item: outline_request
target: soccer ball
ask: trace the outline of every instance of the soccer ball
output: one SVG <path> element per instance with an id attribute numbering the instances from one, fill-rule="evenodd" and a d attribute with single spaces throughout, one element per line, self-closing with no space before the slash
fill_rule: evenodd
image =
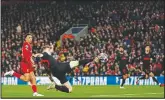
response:
<path id="1" fill-rule="evenodd" d="M 108 55 L 105 53 L 100 53 L 99 58 L 99 59 L 103 60 L 107 60 L 108 59 Z"/>

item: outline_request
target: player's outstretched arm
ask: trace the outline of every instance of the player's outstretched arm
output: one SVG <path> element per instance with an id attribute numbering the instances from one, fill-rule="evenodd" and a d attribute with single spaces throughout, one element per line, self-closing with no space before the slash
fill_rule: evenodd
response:
<path id="1" fill-rule="evenodd" d="M 51 82 L 55 82 L 53 79 L 52 74 L 50 73 L 48 73 L 49 78 Z"/>
<path id="2" fill-rule="evenodd" d="M 54 80 L 53 79 L 53 78 L 51 73 L 48 73 L 49 78 L 51 82 L 51 83 L 47 88 L 47 90 L 54 89 L 55 85 L 56 85 Z"/>
<path id="3" fill-rule="evenodd" d="M 54 52 L 54 47 L 52 43 L 50 43 L 50 51 L 51 53 Z"/>

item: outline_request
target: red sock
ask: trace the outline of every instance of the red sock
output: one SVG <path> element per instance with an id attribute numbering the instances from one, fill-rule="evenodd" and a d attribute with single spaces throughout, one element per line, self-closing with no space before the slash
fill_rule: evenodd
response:
<path id="1" fill-rule="evenodd" d="M 13 75 L 14 76 L 18 78 L 22 77 L 21 76 L 21 74 L 14 72 Z"/>
<path id="2" fill-rule="evenodd" d="M 37 92 L 37 88 L 36 85 L 32 85 L 32 88 L 33 92 Z"/>

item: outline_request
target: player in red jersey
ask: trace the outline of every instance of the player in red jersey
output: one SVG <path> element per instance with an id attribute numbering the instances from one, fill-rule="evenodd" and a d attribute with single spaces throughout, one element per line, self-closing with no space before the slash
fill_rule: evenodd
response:
<path id="1" fill-rule="evenodd" d="M 31 34 L 27 34 L 25 38 L 25 42 L 23 43 L 22 50 L 22 59 L 20 63 L 21 69 L 21 70 L 24 74 L 22 75 L 13 71 L 14 70 L 5 73 L 4 75 L 6 76 L 9 75 L 14 76 L 24 81 L 28 82 L 30 81 L 33 92 L 33 96 L 44 96 L 38 93 L 37 92 L 36 82 L 36 78 L 34 74 L 34 70 L 35 64 L 32 58 L 32 45 L 31 47 L 32 40 L 32 36 Z"/>

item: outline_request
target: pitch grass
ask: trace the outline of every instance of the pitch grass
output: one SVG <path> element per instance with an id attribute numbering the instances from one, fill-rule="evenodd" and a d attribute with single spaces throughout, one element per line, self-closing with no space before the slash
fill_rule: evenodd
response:
<path id="1" fill-rule="evenodd" d="M 57 91 L 54 89 L 50 90 L 46 90 L 46 87 L 48 86 L 38 86 L 38 92 L 44 95 L 44 97 L 33 97 L 32 95 L 32 91 L 30 86 L 19 85 L 13 86 L 6 85 L 2 85 L 2 86 L 1 92 L 2 98 L 164 98 L 164 87 L 154 86 L 125 86 L 126 89 L 120 89 L 119 86 L 73 86 L 73 92 L 71 93 L 66 93 L 58 91 Z"/>

